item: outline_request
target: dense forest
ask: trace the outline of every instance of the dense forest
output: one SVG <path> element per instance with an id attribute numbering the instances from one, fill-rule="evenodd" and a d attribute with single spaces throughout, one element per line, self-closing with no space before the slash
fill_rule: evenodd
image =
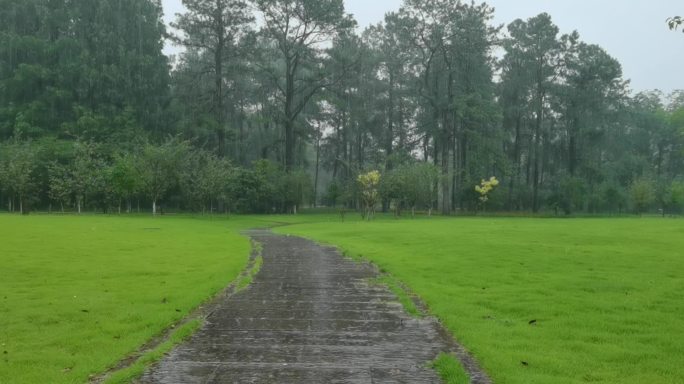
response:
<path id="1" fill-rule="evenodd" d="M 684 208 L 684 90 L 665 95 L 657 90 L 635 93 L 623 77 L 620 63 L 601 47 L 582 40 L 577 32 L 562 34 L 547 13 L 499 27 L 492 22 L 494 9 L 487 5 L 453 0 L 405 0 L 400 10 L 386 15 L 384 21 L 359 32 L 354 18 L 345 13 L 343 0 L 183 0 L 187 12 L 177 16 L 172 29 L 164 26 L 160 0 L 0 0 L 0 200 L 8 211 L 135 211 L 143 209 L 205 212 L 295 212 L 299 206 L 362 207 L 364 175 L 378 170 L 378 209 L 415 209 L 445 214 L 487 211 L 545 212 L 554 214 L 644 212 L 680 213 Z M 185 48 L 179 57 L 169 58 L 161 52 L 167 39 Z M 493 176 L 499 181 L 485 200 L 475 188 Z"/>

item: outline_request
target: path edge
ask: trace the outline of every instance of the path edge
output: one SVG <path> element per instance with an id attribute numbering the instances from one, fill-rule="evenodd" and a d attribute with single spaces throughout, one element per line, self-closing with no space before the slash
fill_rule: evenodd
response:
<path id="1" fill-rule="evenodd" d="M 194 329 L 190 335 L 174 344 L 171 349 L 181 343 L 203 327 L 208 317 L 215 312 L 219 303 L 224 299 L 234 295 L 249 287 L 253 277 L 258 271 L 261 264 L 257 262 L 262 256 L 262 245 L 245 231 L 240 233 L 249 239 L 251 245 L 249 258 L 247 264 L 237 277 L 221 290 L 201 303 L 187 315 L 166 328 L 158 335 L 147 341 L 135 351 L 124 357 L 113 366 L 102 372 L 89 377 L 88 384 L 105 384 L 115 374 L 133 367 L 147 356 L 154 352 L 164 344 L 172 340 L 177 330 L 194 321 L 199 320 L 201 324 Z M 146 363 L 146 369 L 155 364 L 169 352 L 165 352 L 158 358 Z M 133 384 L 140 377 L 136 377 L 132 379 Z"/>
<path id="2" fill-rule="evenodd" d="M 424 302 L 420 296 L 409 288 L 405 283 L 388 272 L 382 269 L 366 257 L 353 255 L 349 253 L 345 250 L 333 244 L 321 242 L 309 237 L 304 236 L 278 233 L 273 233 L 277 235 L 300 237 L 313 242 L 320 246 L 335 252 L 342 257 L 350 260 L 356 263 L 366 264 L 375 271 L 378 277 L 386 276 L 395 281 L 399 287 L 413 303 L 418 311 L 420 317 L 434 320 L 435 327 L 440 336 L 448 347 L 448 350 L 444 352 L 454 357 L 461 365 L 469 377 L 471 384 L 493 384 L 492 380 L 469 350 L 459 342 L 457 337 L 444 326 L 442 320 L 430 310 L 429 306 Z M 409 316 L 413 315 L 407 312 Z"/>

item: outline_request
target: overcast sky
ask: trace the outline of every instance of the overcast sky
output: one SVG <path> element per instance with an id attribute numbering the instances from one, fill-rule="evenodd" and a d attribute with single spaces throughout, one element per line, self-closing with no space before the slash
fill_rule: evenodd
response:
<path id="1" fill-rule="evenodd" d="M 684 33 L 668 31 L 665 20 L 674 15 L 684 15 L 684 3 L 680 0 L 494 0 L 490 0 L 486 2 L 495 7 L 495 24 L 507 24 L 518 18 L 525 19 L 547 11 L 564 34 L 576 29 L 585 42 L 599 44 L 622 63 L 625 78 L 631 79 L 632 90 L 660 89 L 666 92 L 684 88 Z M 401 0 L 345 0 L 347 12 L 352 13 L 361 27 L 380 22 L 386 12 L 396 10 L 401 6 Z M 181 0 L 163 0 L 167 23 L 174 18 L 174 14 L 182 11 Z M 175 53 L 179 48 L 167 47 L 167 53 Z"/>

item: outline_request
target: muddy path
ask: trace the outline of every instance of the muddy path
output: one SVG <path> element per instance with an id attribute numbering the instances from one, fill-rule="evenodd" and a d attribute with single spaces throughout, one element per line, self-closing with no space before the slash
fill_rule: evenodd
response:
<path id="1" fill-rule="evenodd" d="M 334 250 L 297 237 L 276 235 L 267 230 L 249 231 L 250 236 L 262 245 L 263 265 L 249 288 L 216 303 L 204 326 L 187 342 L 179 346 L 145 373 L 139 382 L 169 384 L 210 383 L 441 383 L 436 373 L 427 366 L 441 352 L 454 350 L 454 346 L 434 319 L 428 317 L 417 319 L 406 314 L 394 295 L 386 288 L 369 282 L 378 274 L 372 266 L 347 260 Z M 485 382 L 473 376 L 473 382 Z"/>

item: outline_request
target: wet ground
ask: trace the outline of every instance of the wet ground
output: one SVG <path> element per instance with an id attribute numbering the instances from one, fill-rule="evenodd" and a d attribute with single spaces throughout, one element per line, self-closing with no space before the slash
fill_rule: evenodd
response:
<path id="1" fill-rule="evenodd" d="M 394 295 L 384 287 L 369 283 L 378 274 L 370 265 L 347 260 L 335 251 L 301 238 L 275 235 L 268 231 L 251 231 L 252 238 L 263 245 L 263 264 L 252 285 L 243 291 L 219 301 L 202 329 L 145 373 L 140 382 L 170 384 L 207 383 L 441 383 L 436 373 L 427 366 L 439 353 L 451 349 L 435 321 L 430 318 L 415 319 L 406 314 Z"/>

